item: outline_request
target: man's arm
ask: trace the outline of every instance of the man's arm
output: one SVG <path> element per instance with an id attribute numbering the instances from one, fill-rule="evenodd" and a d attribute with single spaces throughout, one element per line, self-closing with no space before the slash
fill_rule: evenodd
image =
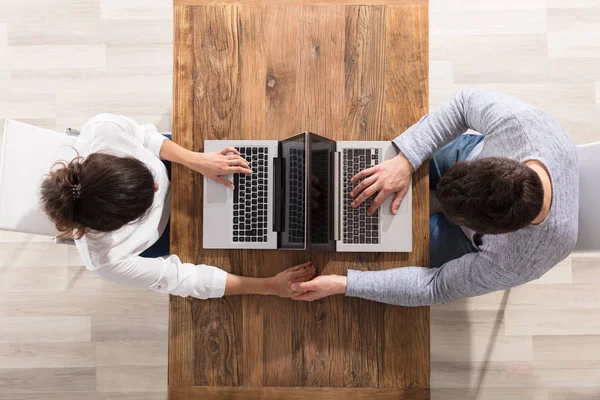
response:
<path id="1" fill-rule="evenodd" d="M 479 253 L 469 253 L 460 258 L 448 262 L 439 268 L 405 267 L 381 271 L 369 271 L 365 272 L 349 270 L 346 295 L 352 297 L 359 297 L 389 304 L 408 306 L 426 306 L 450 302 L 461 298 L 477 296 L 514 286 L 516 277 L 511 274 L 505 272 L 499 267 L 489 262 Z"/>
<path id="2" fill-rule="evenodd" d="M 348 270 L 347 278 L 335 275 L 320 276 L 311 281 L 291 286 L 299 291 L 293 299 L 310 301 L 336 294 L 344 294 L 350 297 L 358 297 L 389 304 L 405 306 L 425 306 L 449 302 L 462 298 L 476 296 L 511 287 L 518 283 L 516 277 L 488 261 L 478 253 L 471 253 L 445 264 L 439 268 L 431 269 L 419 267 L 405 267 L 380 271 L 366 271 Z"/>
<path id="3" fill-rule="evenodd" d="M 517 99 L 494 91 L 482 89 L 464 89 L 455 94 L 451 99 L 421 119 L 393 141 L 394 145 L 408 159 L 412 166 L 416 169 L 437 150 L 470 129 L 478 132 L 485 136 L 510 131 L 518 127 L 518 122 L 514 116 L 525 110 L 533 108 L 534 107 Z"/>
<path id="4" fill-rule="evenodd" d="M 393 215 L 397 211 L 406 192 L 413 172 L 438 149 L 468 130 L 472 129 L 484 135 L 501 135 L 505 132 L 521 131 L 516 115 L 533 107 L 512 97 L 492 91 L 479 89 L 466 89 L 459 92 L 450 100 L 427 115 L 392 142 L 400 152 L 397 156 L 380 164 L 362 171 L 351 179 L 353 183 L 361 183 L 350 193 L 354 199 L 352 206 L 357 207 L 368 198 L 377 194 L 368 211 L 369 215 L 373 214 L 389 195 L 395 194 L 391 207 Z"/>

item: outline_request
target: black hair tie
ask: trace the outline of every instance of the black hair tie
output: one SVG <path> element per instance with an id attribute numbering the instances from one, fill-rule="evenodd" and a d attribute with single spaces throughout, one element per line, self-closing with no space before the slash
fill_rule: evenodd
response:
<path id="1" fill-rule="evenodd" d="M 77 185 L 72 185 L 72 195 L 74 199 L 79 199 L 81 196 L 81 184 L 75 184 Z"/>

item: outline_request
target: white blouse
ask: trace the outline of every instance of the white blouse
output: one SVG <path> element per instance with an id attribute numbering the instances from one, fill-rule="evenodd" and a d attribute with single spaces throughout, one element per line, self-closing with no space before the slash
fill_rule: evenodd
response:
<path id="1" fill-rule="evenodd" d="M 133 286 L 185 297 L 190 296 L 202 299 L 223 297 L 228 273 L 220 269 L 212 266 L 182 263 L 176 255 L 163 258 L 143 258 L 138 255 L 155 243 L 164 231 L 170 212 L 170 184 L 165 167 L 159 157 L 161 147 L 166 138 L 158 132 L 153 125 L 138 125 L 132 120 L 123 116 L 108 114 L 102 114 L 95 117 L 85 124 L 77 141 L 76 148 L 80 155 L 84 157 L 93 152 L 100 152 L 122 156 L 132 156 L 145 163 L 152 172 L 158 185 L 151 208 L 146 216 L 141 220 L 127 225 L 118 230 L 110 233 L 91 231 L 75 242 L 78 250 L 87 269 L 108 280 Z"/>

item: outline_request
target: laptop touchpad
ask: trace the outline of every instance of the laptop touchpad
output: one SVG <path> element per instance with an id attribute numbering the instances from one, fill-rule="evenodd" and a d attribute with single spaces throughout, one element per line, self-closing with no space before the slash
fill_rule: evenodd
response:
<path id="1" fill-rule="evenodd" d="M 380 208 L 381 212 L 383 212 L 384 215 L 393 215 L 391 211 L 391 204 L 393 200 L 394 196 L 394 194 L 393 194 L 389 196 L 388 197 L 383 203 Z"/>
<path id="2" fill-rule="evenodd" d="M 223 203 L 227 202 L 227 195 L 228 187 L 220 183 L 208 179 L 207 186 L 207 203 Z"/>

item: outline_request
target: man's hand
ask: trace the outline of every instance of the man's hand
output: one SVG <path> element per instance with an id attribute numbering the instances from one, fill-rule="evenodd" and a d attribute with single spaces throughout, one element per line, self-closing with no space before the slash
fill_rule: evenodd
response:
<path id="1" fill-rule="evenodd" d="M 372 215 L 391 193 L 396 193 L 391 205 L 391 212 L 395 215 L 403 199 L 407 192 L 414 169 L 410 163 L 401 152 L 397 156 L 380 164 L 362 171 L 355 175 L 352 179 L 352 183 L 360 182 L 350 194 L 354 199 L 351 205 L 355 208 L 379 191 L 379 193 L 367 211 L 368 215 Z"/>
<path id="2" fill-rule="evenodd" d="M 345 276 L 333 275 L 323 275 L 317 277 L 313 280 L 301 283 L 292 284 L 291 289 L 296 293 L 291 297 L 295 300 L 312 301 L 332 295 L 340 294 L 344 294 L 346 290 L 347 279 Z"/>
<path id="3" fill-rule="evenodd" d="M 315 270 L 314 266 L 312 266 L 310 262 L 306 262 L 306 263 L 291 267 L 271 278 L 267 278 L 267 284 L 269 288 L 269 293 L 284 298 L 289 298 L 299 294 L 298 290 L 293 290 L 291 286 L 298 283 L 304 282 L 310 279 L 314 276 Z"/>
<path id="4" fill-rule="evenodd" d="M 221 176 L 225 175 L 237 173 L 251 174 L 252 172 L 248 163 L 244 158 L 240 157 L 239 152 L 230 146 L 220 152 L 204 153 L 191 153 L 185 165 L 210 179 L 223 184 L 231 188 L 234 187 L 233 183 Z"/>

